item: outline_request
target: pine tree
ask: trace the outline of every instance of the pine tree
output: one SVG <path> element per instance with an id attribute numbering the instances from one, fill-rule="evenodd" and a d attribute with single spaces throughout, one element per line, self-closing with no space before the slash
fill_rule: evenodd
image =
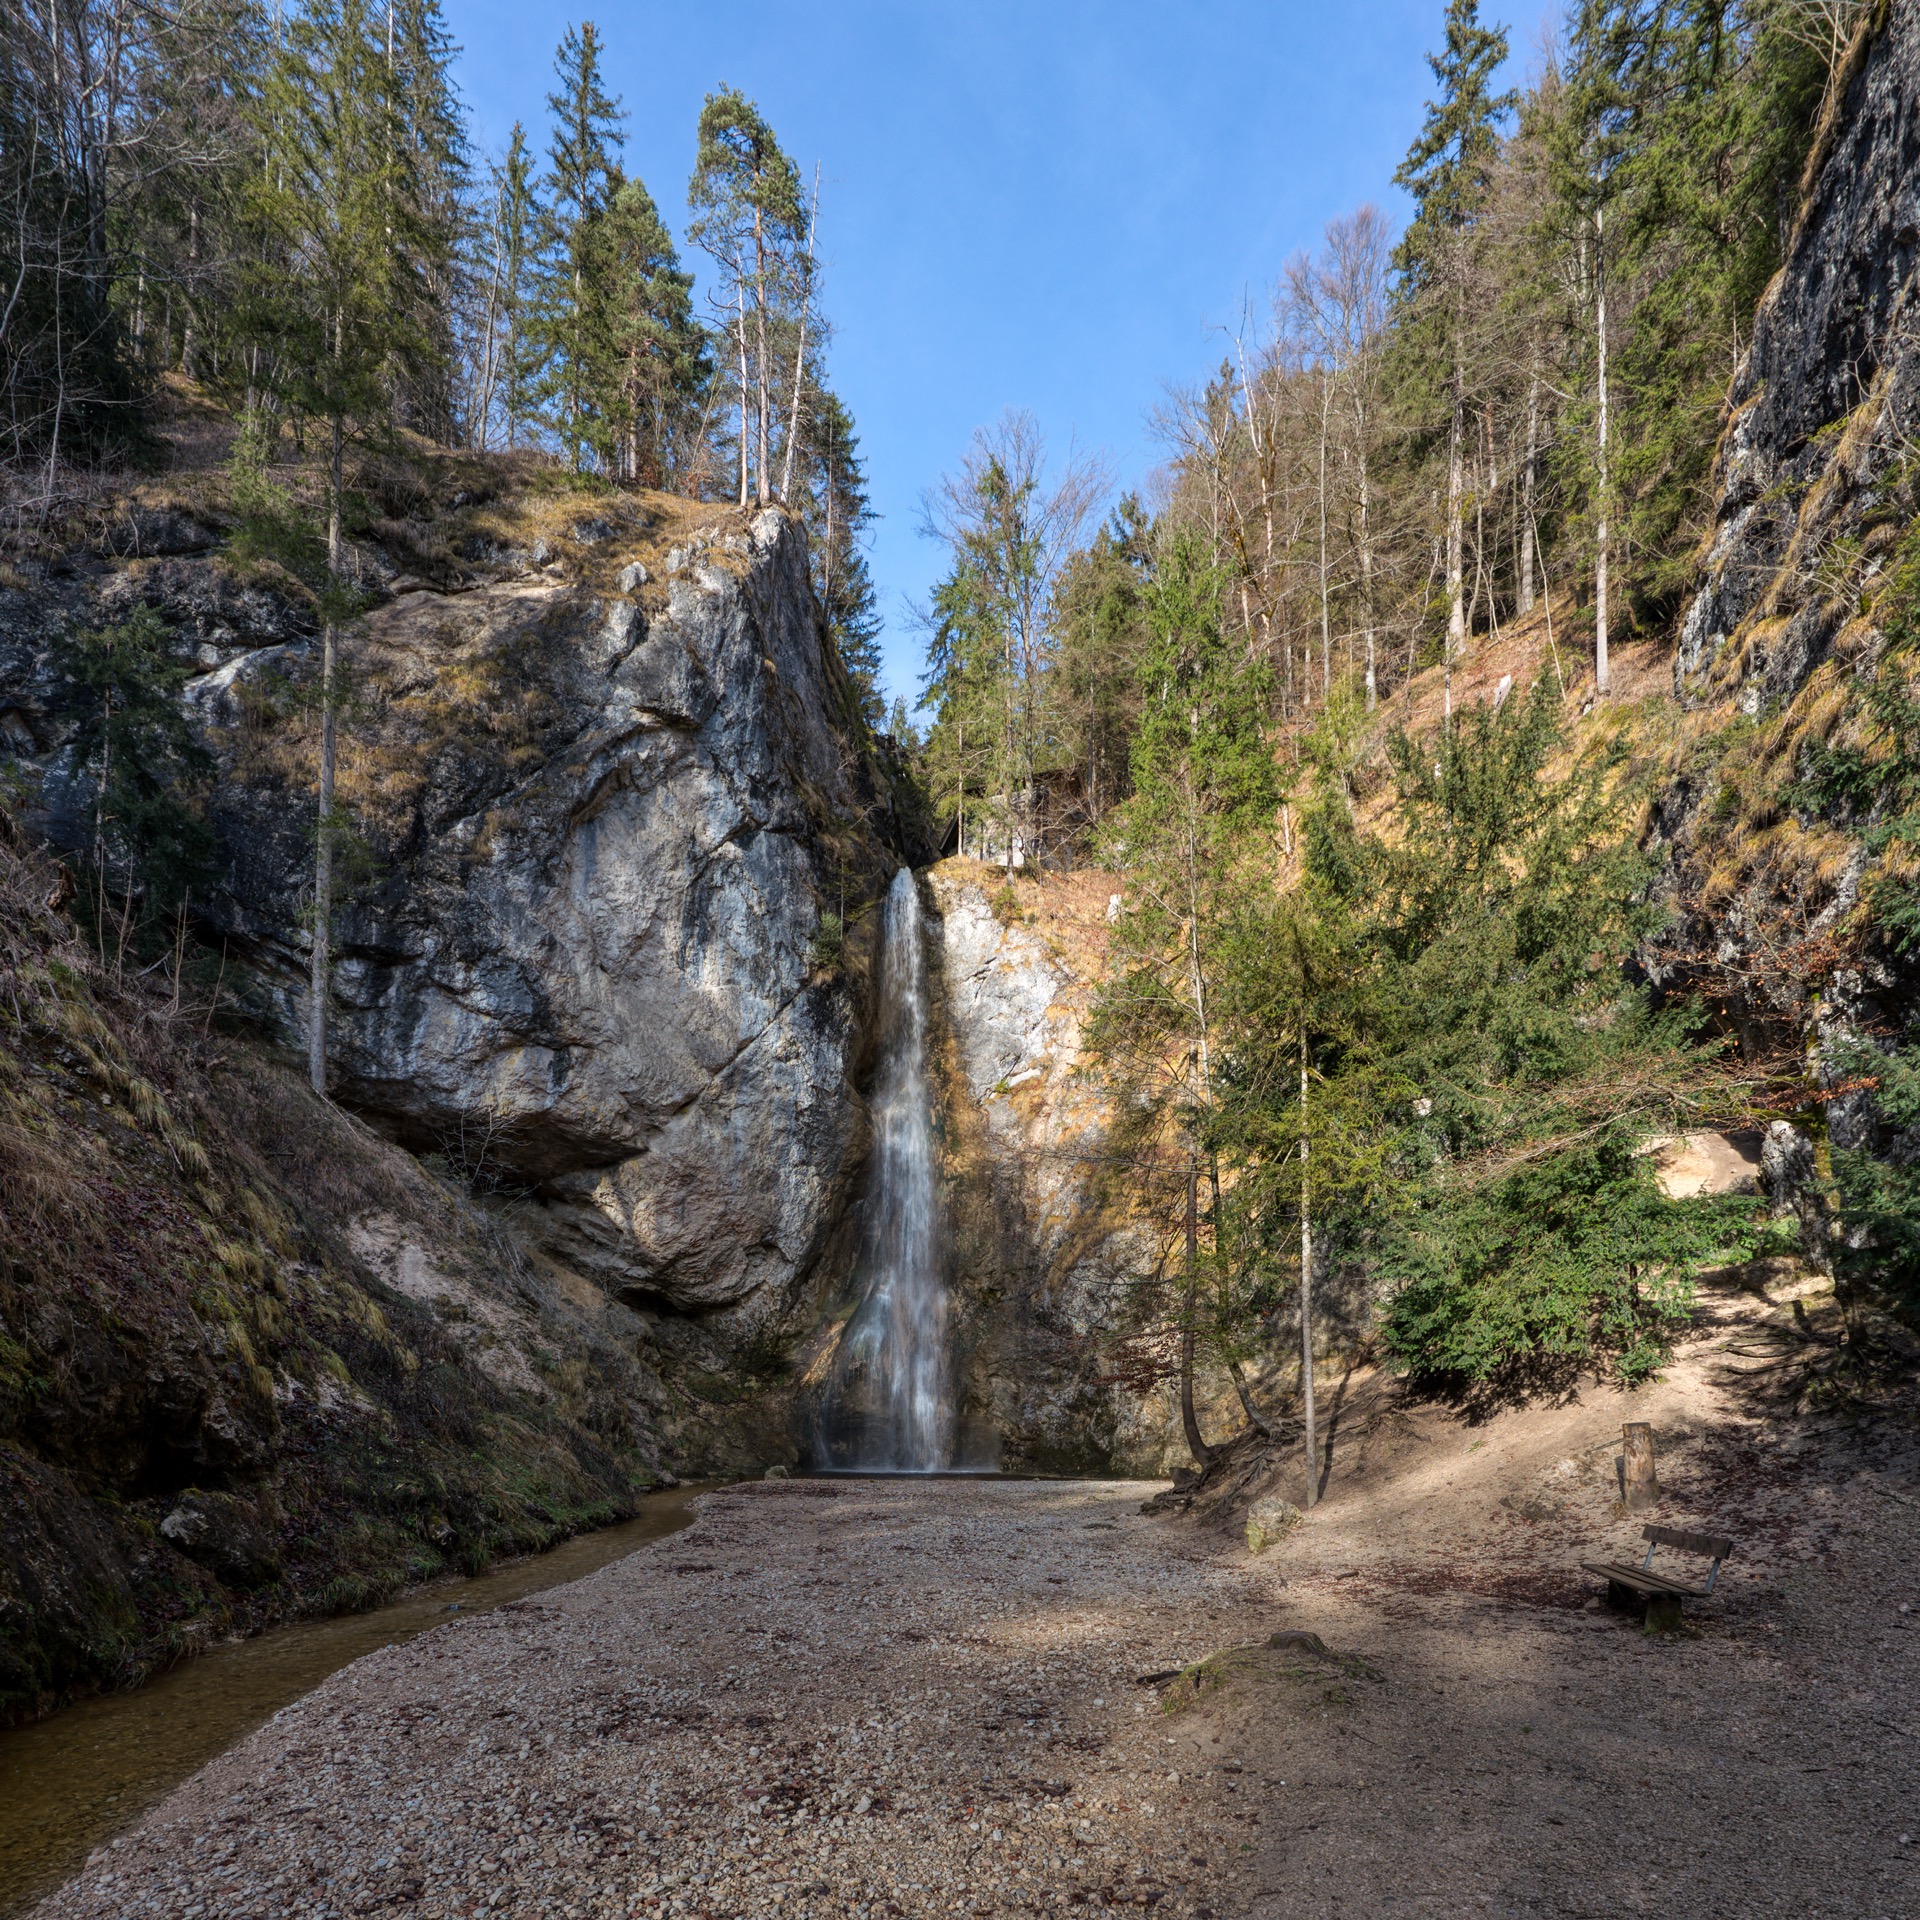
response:
<path id="1" fill-rule="evenodd" d="M 869 499 L 865 469 L 850 414 L 838 394 L 815 385 L 802 425 L 804 454 L 802 509 L 809 527 L 814 583 L 836 651 L 852 682 L 862 717 L 877 728 L 885 711 L 879 641 L 882 623 L 864 548 L 865 535 L 875 516 Z"/>
<path id="2" fill-rule="evenodd" d="M 173 637 L 152 608 L 141 605 L 119 624 L 63 635 L 51 650 L 58 700 L 75 720 L 66 748 L 71 768 L 93 786 L 92 901 L 96 930 L 102 932 L 118 893 L 148 917 L 174 910 L 211 869 L 212 836 L 191 797 L 192 789 L 213 770 L 213 760 L 179 697 L 189 672 L 171 657 Z"/>
<path id="3" fill-rule="evenodd" d="M 385 0 L 384 33 L 392 108 L 407 147 L 403 176 L 414 200 L 407 225 L 412 247 L 410 273 L 420 301 L 419 325 L 410 330 L 410 352 L 400 371 L 395 407 L 405 423 L 444 445 L 456 437 L 453 373 L 457 348 L 453 330 L 466 265 L 471 157 L 464 113 L 451 74 L 457 52 L 437 0 Z"/>
<path id="4" fill-rule="evenodd" d="M 491 171 L 489 208 L 480 276 L 483 288 L 480 319 L 476 330 L 473 416 L 469 429 L 472 442 L 483 451 L 491 444 L 495 409 L 499 409 L 504 445 L 519 446 L 546 363 L 534 318 L 536 291 L 533 272 L 546 213 L 538 198 L 533 161 L 521 123 L 515 121 L 506 154 Z"/>
<path id="5" fill-rule="evenodd" d="M 1075 554 L 1063 570 L 1055 605 L 1059 633 L 1053 704 L 1064 751 L 1080 773 L 1087 822 L 1092 827 L 1128 794 L 1128 752 L 1139 713 L 1139 665 L 1148 642 L 1146 603 L 1152 580 L 1153 530 L 1136 496 L 1128 495 L 1088 547 Z"/>
<path id="6" fill-rule="evenodd" d="M 1271 674 L 1223 631 L 1222 605 L 1227 579 L 1192 529 L 1169 537 L 1146 597 L 1148 642 L 1137 673 L 1142 712 L 1130 755 L 1131 798 L 1111 817 L 1111 842 L 1125 853 L 1128 907 L 1115 928 L 1112 976 L 1097 1005 L 1088 1043 L 1113 1084 L 1141 1163 L 1141 1199 L 1164 1223 L 1184 1212 L 1185 1257 L 1180 1269 L 1181 1399 L 1184 1430 L 1196 1461 L 1211 1458 L 1192 1397 L 1207 1267 L 1225 1282 L 1232 1257 L 1222 1238 L 1225 1190 L 1218 1155 L 1220 1000 L 1225 932 L 1250 862 L 1257 868 L 1278 799 L 1274 760 L 1264 726 Z M 1208 1185 L 1211 1248 L 1203 1264 L 1198 1185 Z"/>
<path id="7" fill-rule="evenodd" d="M 343 449 L 350 429 L 375 427 L 388 416 L 388 367 L 421 351 L 417 265 L 423 251 L 411 149 L 393 104 L 388 63 L 365 0 L 315 0 L 286 30 L 266 96 L 275 135 L 274 168 L 259 181 L 260 206 L 290 262 L 294 325 L 308 337 L 293 383 L 304 409 L 327 422 L 326 490 L 328 592 L 324 601 L 320 686 L 321 732 L 309 1016 L 309 1074 L 316 1092 L 325 1094 L 337 741 L 339 625 L 354 603 L 342 569 Z"/>
<path id="8" fill-rule="evenodd" d="M 677 478 L 684 464 L 679 445 L 686 415 L 696 406 L 711 376 L 706 337 L 691 314 L 692 276 L 681 269 L 679 257 L 652 198 L 640 180 L 625 178 L 616 167 L 610 175 L 608 205 L 593 221 L 583 249 L 589 265 L 589 343 L 596 448 L 604 471 L 623 483 L 666 487 Z"/>
<path id="9" fill-rule="evenodd" d="M 1779 262 L 1802 163 L 1828 80 L 1823 50 L 1799 37 L 1791 9 L 1725 0 L 1580 0 L 1571 13 L 1568 57 L 1545 129 L 1557 205 L 1589 322 L 1586 391 L 1573 413 L 1587 454 L 1571 476 L 1588 498 L 1597 584 L 1622 561 L 1625 590 L 1645 608 L 1669 610 L 1690 566 L 1725 389 L 1729 343 L 1743 337 L 1757 301 Z"/>
<path id="10" fill-rule="evenodd" d="M 923 532 L 946 543 L 953 566 L 935 595 L 927 689 L 940 714 L 929 736 L 929 764 L 940 778 L 953 773 L 952 802 L 959 809 L 972 776 L 979 823 L 993 828 L 1010 862 L 1038 857 L 1053 822 L 1042 817 L 1037 776 L 1059 763 L 1050 677 L 1059 640 L 1054 603 L 1059 577 L 1109 486 L 1100 464 L 1081 459 L 1050 475 L 1044 440 L 1031 416 L 1010 412 L 991 430 L 978 431 L 963 466 L 926 497 Z"/>
<path id="11" fill-rule="evenodd" d="M 536 336 L 548 357 L 539 393 L 552 408 L 554 428 L 572 472 L 582 472 L 597 437 L 605 444 L 606 425 L 597 419 L 596 292 L 593 281 L 597 229 L 613 198 L 624 114 L 617 99 L 604 92 L 600 67 L 601 41 L 592 21 L 566 31 L 554 62 L 560 89 L 547 97 L 555 123 L 550 150 Z"/>

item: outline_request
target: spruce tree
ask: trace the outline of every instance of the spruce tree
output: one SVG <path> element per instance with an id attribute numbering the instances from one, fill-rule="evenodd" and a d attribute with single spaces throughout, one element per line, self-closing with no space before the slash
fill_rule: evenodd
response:
<path id="1" fill-rule="evenodd" d="M 471 157 L 464 112 L 451 73 L 457 53 L 437 0 L 386 0 L 383 24 L 393 112 L 407 147 L 403 178 L 414 200 L 407 225 L 411 241 L 411 277 L 420 302 L 419 325 L 409 330 L 407 359 L 401 366 L 396 398 L 403 421 L 431 439 L 449 445 L 456 436 L 453 374 L 456 346 L 453 329 L 467 253 Z"/>
<path id="2" fill-rule="evenodd" d="M 1578 280 L 1593 348 L 1574 415 L 1584 455 L 1569 471 L 1595 521 L 1610 515 L 1627 596 L 1645 613 L 1668 614 L 1690 574 L 1726 386 L 1728 343 L 1744 338 L 1755 306 L 1780 261 L 1805 154 L 1828 84 L 1823 51 L 1803 38 L 1790 7 L 1741 5 L 1740 0 L 1579 0 L 1570 12 L 1568 53 L 1545 127 L 1556 207 Z M 1597 377 L 1604 348 L 1609 382 L 1609 435 L 1600 444 Z M 1608 300 L 1608 333 L 1597 326 L 1601 295 Z"/>
<path id="3" fill-rule="evenodd" d="M 395 109 L 384 45 L 365 0 L 315 0 L 286 28 L 265 102 L 275 131 L 274 168 L 259 181 L 260 204 L 288 259 L 297 326 L 307 336 L 293 382 L 303 407 L 327 425 L 326 495 L 328 591 L 324 598 L 320 687 L 321 731 L 309 1015 L 309 1074 L 316 1092 L 326 1092 L 326 1048 L 337 744 L 339 627 L 354 605 L 343 567 L 344 448 L 350 430 L 376 427 L 387 418 L 389 365 L 420 351 L 418 263 L 422 253 L 412 149 Z"/>
<path id="4" fill-rule="evenodd" d="M 1178 1309 L 1182 1418 L 1190 1450 L 1203 1463 L 1212 1456 L 1194 1408 L 1193 1380 L 1200 1339 L 1208 1276 L 1230 1287 L 1234 1256 L 1223 1236 L 1225 1187 L 1219 1162 L 1220 1008 L 1225 933 L 1250 864 L 1257 869 L 1278 799 L 1274 760 L 1264 727 L 1272 676 L 1223 627 L 1225 576 L 1192 529 L 1171 534 L 1146 597 L 1147 645 L 1137 669 L 1142 711 L 1130 758 L 1131 798 L 1110 819 L 1111 844 L 1128 870 L 1127 910 L 1115 928 L 1111 977 L 1097 1004 L 1088 1040 L 1115 1089 L 1141 1173 L 1137 1192 L 1171 1237 L 1184 1214 Z M 1199 1186 L 1207 1185 L 1208 1247 L 1203 1253 Z"/>
<path id="5" fill-rule="evenodd" d="M 1463 556 L 1464 441 L 1467 403 L 1467 346 L 1474 229 L 1484 208 L 1503 123 L 1517 103 L 1515 93 L 1493 91 L 1493 77 L 1509 51 L 1504 30 L 1481 25 L 1477 0 L 1449 0 L 1444 50 L 1428 57 L 1439 96 L 1428 104 L 1424 124 L 1393 179 L 1415 199 L 1415 213 L 1394 256 L 1406 318 L 1406 341 L 1423 387 L 1444 392 L 1447 443 L 1446 526 L 1447 655 L 1449 662 L 1465 648 L 1466 634 Z"/>
<path id="6" fill-rule="evenodd" d="M 674 244 L 645 185 L 614 168 L 610 176 L 608 205 L 593 223 L 583 251 L 590 268 L 588 329 L 596 449 L 604 471 L 621 483 L 668 487 L 679 477 L 683 463 L 680 444 L 685 416 L 697 405 L 711 375 L 705 336 L 692 314 L 692 276 L 682 270 Z"/>
<path id="7" fill-rule="evenodd" d="M 1146 601 L 1152 578 L 1153 533 L 1138 497 L 1128 495 L 1088 547 L 1075 554 L 1064 569 L 1055 602 L 1059 646 L 1053 672 L 1055 721 L 1069 763 L 1078 767 L 1088 825 L 1097 825 L 1103 815 L 1128 796 L 1128 749 L 1140 712 L 1138 672 L 1148 641 Z"/>
<path id="8" fill-rule="evenodd" d="M 699 119 L 697 157 L 687 196 L 694 216 L 687 235 L 714 259 L 723 276 L 714 301 L 731 334 L 733 369 L 737 383 L 739 503 L 756 496 L 762 506 L 773 498 L 772 445 L 780 319 L 806 281 L 802 271 L 807 222 L 800 175 L 756 105 L 732 88 L 723 88 L 707 98 Z"/>
<path id="9" fill-rule="evenodd" d="M 869 725 L 878 727 L 884 713 L 879 642 L 882 623 L 864 548 L 865 532 L 874 519 L 858 437 L 844 402 L 831 390 L 815 386 L 803 425 L 803 509 L 810 533 L 814 583 L 836 651 L 853 684 L 861 713 Z"/>
<path id="10" fill-rule="evenodd" d="M 492 441 L 494 411 L 498 408 L 505 447 L 519 446 L 547 360 L 534 315 L 537 293 L 534 276 L 545 213 L 539 198 L 533 159 L 522 124 L 515 121 L 505 155 L 491 171 L 489 211 L 481 275 L 484 289 L 477 333 L 474 414 L 469 430 L 475 445 L 484 450 Z"/>
<path id="11" fill-rule="evenodd" d="M 624 142 L 620 102 L 605 92 L 601 72 L 601 41 L 592 21 L 566 31 L 554 62 L 559 89 L 547 97 L 554 124 L 550 150 L 536 336 L 548 357 L 539 392 L 553 410 L 553 425 L 572 472 L 582 472 L 602 424 L 596 421 L 596 326 L 593 254 L 597 227 L 610 205 L 616 182 L 616 158 Z"/>

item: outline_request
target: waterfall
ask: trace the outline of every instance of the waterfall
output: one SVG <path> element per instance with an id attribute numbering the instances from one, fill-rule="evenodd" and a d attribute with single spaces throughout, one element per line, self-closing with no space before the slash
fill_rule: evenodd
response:
<path id="1" fill-rule="evenodd" d="M 819 1447 L 824 1464 L 925 1473 L 952 1465 L 955 1418 L 947 1346 L 947 1305 L 932 1104 L 927 1080 L 925 935 L 918 887 L 904 867 L 894 878 L 885 900 L 880 968 L 881 1051 L 871 1106 L 874 1138 L 863 1234 L 864 1295 L 840 1342 L 826 1398 Z"/>

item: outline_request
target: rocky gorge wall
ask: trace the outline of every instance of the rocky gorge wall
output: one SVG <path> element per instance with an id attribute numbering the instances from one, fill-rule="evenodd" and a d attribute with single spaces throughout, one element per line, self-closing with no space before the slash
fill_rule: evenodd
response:
<path id="1" fill-rule="evenodd" d="M 823 964 L 815 946 L 828 882 L 872 888 L 892 870 L 879 798 L 848 721 L 848 695 L 806 582 L 804 537 L 783 513 L 702 512 L 658 497 L 613 499 L 537 517 L 520 502 L 444 515 L 443 543 L 463 557 L 433 581 L 371 562 L 378 603 L 343 639 L 352 710 L 343 722 L 339 790 L 353 825 L 355 881 L 336 914 L 331 1070 L 336 1097 L 412 1150 L 447 1155 L 487 1187 L 521 1196 L 518 1224 L 538 1248 L 640 1312 L 696 1317 L 720 1348 L 746 1345 L 793 1310 L 846 1204 L 859 1149 L 863 949 L 857 940 Z M 204 671 L 185 690 L 217 760 L 209 810 L 219 849 L 217 884 L 197 901 L 202 935 L 241 962 L 245 1002 L 292 1045 L 305 1028 L 314 750 L 312 626 L 270 592 L 235 585 L 232 567 L 214 550 L 112 565 L 0 658 L 9 729 L 40 778 L 40 823 L 58 845 L 85 847 L 91 787 L 66 764 L 36 636 L 145 603 Z"/>
<path id="2" fill-rule="evenodd" d="M 1002 1464 L 1025 1470 L 1166 1474 L 1189 1461 L 1174 1386 L 1123 1366 L 1116 1338 L 1152 1322 L 1139 1299 L 1172 1252 L 1131 1205 L 1126 1174 L 1109 1147 L 1112 1101 L 1084 1047 L 1084 1030 L 1105 971 L 1107 930 L 1123 881 L 1099 870 L 1019 877 L 970 859 L 956 857 L 929 869 L 924 882 L 938 914 L 938 972 L 943 992 L 941 1075 L 947 1182 L 952 1199 L 957 1336 L 966 1398 L 976 1424 L 998 1436 Z M 1203 1430 L 1219 1439 L 1246 1423 L 1233 1384 L 1221 1369 L 1202 1366 L 1195 1383 Z M 1278 1350 L 1254 1372 L 1253 1389 L 1274 1404 L 1291 1386 L 1292 1354 Z M 1321 1332 L 1334 1349 L 1349 1350 L 1355 1329 L 1333 1310 Z M 1160 1373 L 1174 1357 L 1169 1338 L 1147 1334 Z"/>
<path id="3" fill-rule="evenodd" d="M 1811 1067 L 1811 1097 L 1792 1123 L 1775 1122 L 1772 1153 L 1795 1155 L 1826 1184 L 1829 1146 L 1910 1162 L 1920 1143 L 1883 1123 L 1857 1045 L 1892 1046 L 1920 1025 L 1920 981 L 1913 945 L 1889 929 L 1888 909 L 1910 894 L 1916 872 L 1900 804 L 1900 750 L 1875 706 L 1906 670 L 1920 597 L 1920 8 L 1882 1 L 1858 35 L 1836 80 L 1833 107 L 1816 140 L 1786 260 L 1763 299 L 1730 392 L 1728 420 L 1716 458 L 1714 522 L 1673 650 L 1672 693 L 1687 717 L 1676 762 L 1651 808 L 1648 845 L 1661 857 L 1673 925 L 1645 954 L 1654 978 L 1722 1006 L 1749 1059 Z M 1820 769 L 1853 766 L 1852 792 L 1821 781 Z"/>

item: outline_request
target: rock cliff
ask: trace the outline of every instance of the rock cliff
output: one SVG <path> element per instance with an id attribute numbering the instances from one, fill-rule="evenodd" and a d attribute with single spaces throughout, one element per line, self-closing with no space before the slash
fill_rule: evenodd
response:
<path id="1" fill-rule="evenodd" d="M 1167 1254 L 1129 1203 L 1126 1179 L 1110 1148 L 1111 1103 L 1083 1046 L 1083 1030 L 1104 972 L 1108 913 L 1122 882 L 1097 870 L 1019 880 L 971 859 L 950 859 L 931 869 L 926 882 L 939 915 L 939 974 L 944 994 L 943 1101 L 963 1382 L 974 1419 L 998 1436 L 1003 1464 L 1011 1468 L 1160 1474 L 1188 1459 L 1174 1389 L 1164 1380 L 1147 1383 L 1172 1357 L 1171 1343 L 1148 1334 L 1160 1366 L 1125 1368 L 1115 1339 L 1137 1326 L 1136 1291 Z M 1203 1422 L 1214 1435 L 1235 1429 L 1244 1420 L 1228 1378 L 1207 1368 L 1196 1384 Z"/>
<path id="2" fill-rule="evenodd" d="M 1912 6 L 1881 4 L 1878 23 L 1855 42 L 1808 165 L 1805 197 L 1784 264 L 1756 313 L 1751 343 L 1730 390 L 1730 419 L 1718 454 L 1716 524 L 1674 656 L 1675 691 L 1685 700 L 1732 696 L 1749 716 L 1792 698 L 1836 648 L 1854 665 L 1866 635 L 1856 628 L 1862 603 L 1915 508 L 1911 450 L 1920 412 L 1920 313 L 1916 313 L 1916 269 L 1920 267 L 1920 16 Z"/>
<path id="3" fill-rule="evenodd" d="M 859 726 L 807 582 L 803 536 L 787 519 L 646 496 L 581 495 L 498 463 L 456 462 L 412 518 L 365 530 L 351 552 L 366 611 L 347 628 L 339 790 L 347 823 L 332 1019 L 332 1109 L 306 1095 L 287 1055 L 305 1025 L 315 752 L 316 604 L 296 573 L 252 550 L 218 494 L 119 502 L 89 542 L 0 575 L 0 726 L 35 834 L 83 855 L 92 842 L 93 775 L 74 763 L 76 708 L 59 668 L 62 637 L 151 610 L 188 678 L 184 698 L 206 748 L 215 878 L 194 893 L 195 929 L 227 1013 L 183 1009 L 135 968 L 97 962 L 45 902 L 57 883 L 25 843 L 6 851 L 8 1071 L 0 1082 L 0 1384 L 0 1716 L 34 1709 L 75 1684 L 127 1676 L 204 1633 L 353 1601 L 616 1514 L 669 1471 L 749 1470 L 792 1452 L 790 1363 L 845 1265 L 865 1147 L 870 900 L 900 862 L 886 769 Z"/>
<path id="4" fill-rule="evenodd" d="M 763 1321 L 790 1303 L 843 1199 L 856 1111 L 849 1084 L 860 1038 L 855 999 L 813 964 L 830 841 L 861 826 L 856 758 L 836 720 L 844 705 L 804 572 L 804 539 L 780 511 L 668 523 L 615 506 L 572 526 L 543 565 L 504 566 L 474 586 L 400 594 L 365 620 L 348 647 L 348 670 L 373 716 L 350 732 L 342 779 L 375 872 L 340 915 L 334 1062 L 339 1096 L 417 1148 L 463 1141 L 494 1182 L 532 1189 L 540 1242 L 632 1304 Z M 293 664 L 271 647 L 215 671 L 193 689 L 222 755 L 216 826 L 235 856 L 209 918 L 254 958 L 272 1015 L 289 1032 L 304 1019 L 303 936 L 296 917 L 307 853 L 283 760 L 249 737 L 261 692 Z"/>
<path id="5" fill-rule="evenodd" d="M 1652 812 L 1651 845 L 1664 856 L 1674 927 L 1647 952 L 1655 978 L 1709 995 L 1738 1029 L 1749 1058 L 1778 1057 L 1788 1073 L 1809 1056 L 1821 1088 L 1797 1123 L 1817 1140 L 1823 1180 L 1827 1144 L 1910 1159 L 1918 1145 L 1883 1128 L 1855 1051 L 1867 1035 L 1883 1045 L 1913 1032 L 1920 1010 L 1915 944 L 1894 931 L 1913 883 L 1899 746 L 1886 716 L 1906 672 L 1920 596 L 1920 188 L 1920 9 L 1882 3 L 1851 46 L 1806 170 L 1803 201 L 1784 263 L 1760 305 L 1717 457 L 1715 522 L 1673 654 L 1673 692 L 1689 713 L 1680 760 Z"/>
<path id="6" fill-rule="evenodd" d="M 447 1154 L 484 1184 L 524 1195 L 523 1224 L 542 1248 L 634 1307 L 706 1317 L 738 1344 L 791 1310 L 844 1203 L 859 1144 L 855 1081 L 863 1042 L 857 951 L 825 953 L 817 939 L 828 886 L 861 889 L 890 864 L 874 829 L 875 792 L 847 721 L 847 690 L 812 604 L 801 533 L 779 512 L 704 511 L 658 497 L 450 509 L 441 536 L 459 559 L 434 582 L 371 565 L 380 602 L 347 632 L 340 783 L 360 876 L 337 913 L 331 1072 L 337 1097 L 412 1149 Z M 219 848 L 219 882 L 199 905 L 203 936 L 244 962 L 248 1004 L 289 1042 L 305 1022 L 314 742 L 312 621 L 214 556 L 172 555 L 108 568 L 92 590 L 92 618 L 145 601 L 205 670 L 186 690 L 218 762 L 210 810 Z M 62 759 L 63 715 L 34 700 L 38 658 L 16 646 L 11 722 L 45 773 L 44 823 L 58 842 L 85 844 L 89 792 Z"/>

